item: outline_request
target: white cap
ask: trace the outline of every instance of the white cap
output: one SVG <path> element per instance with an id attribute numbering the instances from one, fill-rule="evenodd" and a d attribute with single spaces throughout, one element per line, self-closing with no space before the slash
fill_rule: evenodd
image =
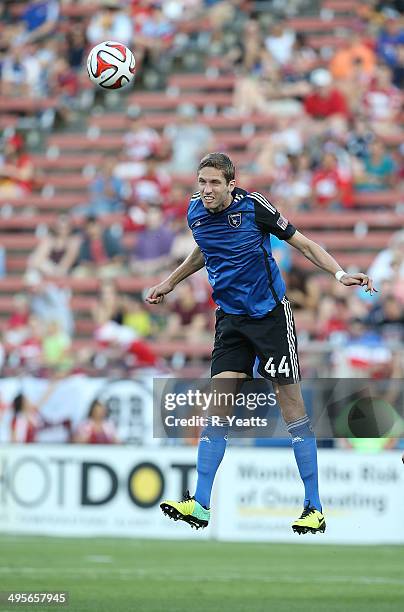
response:
<path id="1" fill-rule="evenodd" d="M 318 68 L 311 73 L 310 78 L 310 82 L 314 85 L 320 87 L 324 87 L 330 85 L 332 81 L 331 73 L 327 70 L 322 68 Z"/>

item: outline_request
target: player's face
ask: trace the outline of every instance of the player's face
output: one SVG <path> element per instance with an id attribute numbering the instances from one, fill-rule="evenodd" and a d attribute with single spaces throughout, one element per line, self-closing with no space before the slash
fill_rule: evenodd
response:
<path id="1" fill-rule="evenodd" d="M 206 167 L 201 169 L 198 175 L 198 185 L 203 203 L 206 209 L 213 213 L 218 212 L 229 206 L 232 200 L 231 192 L 232 192 L 235 186 L 235 179 L 227 183 L 221 170 L 210 167 Z"/>

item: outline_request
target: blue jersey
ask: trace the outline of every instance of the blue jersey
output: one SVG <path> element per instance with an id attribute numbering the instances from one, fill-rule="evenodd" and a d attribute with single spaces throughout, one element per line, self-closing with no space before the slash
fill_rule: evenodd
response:
<path id="1" fill-rule="evenodd" d="M 211 213 L 205 208 L 198 192 L 192 196 L 188 210 L 188 223 L 195 240 L 204 256 L 209 280 L 213 290 L 213 299 L 224 312 L 230 314 L 242 314 L 257 318 L 263 317 L 281 301 L 285 294 L 285 284 L 278 267 L 272 255 L 270 233 L 284 240 L 292 237 L 296 230 L 262 194 L 255 192 L 251 193 L 236 187 L 232 192 L 233 200 L 230 206 L 218 213 Z"/>

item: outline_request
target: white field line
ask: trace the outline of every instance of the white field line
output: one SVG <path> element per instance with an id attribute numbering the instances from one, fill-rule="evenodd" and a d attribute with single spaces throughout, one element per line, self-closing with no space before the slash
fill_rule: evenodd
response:
<path id="1" fill-rule="evenodd" d="M 138 577 L 149 577 L 155 580 L 160 578 L 177 581 L 200 582 L 200 577 L 195 575 L 182 575 L 166 570 L 158 570 L 137 568 L 105 568 L 99 567 L 78 569 L 74 568 L 41 568 L 21 566 L 12 568 L 0 567 L 0 574 L 11 574 L 15 576 L 19 574 L 30 575 L 57 575 L 80 579 L 84 575 L 91 577 L 111 576 L 124 580 L 128 580 Z M 310 578 L 260 575 L 250 575 L 230 573 L 225 575 L 204 576 L 204 581 L 217 582 L 252 581 L 256 582 L 298 584 L 306 584 L 310 581 L 321 584 L 334 583 L 398 585 L 404 587 L 404 579 L 398 579 L 380 576 L 330 576 L 316 577 L 310 576 Z"/>

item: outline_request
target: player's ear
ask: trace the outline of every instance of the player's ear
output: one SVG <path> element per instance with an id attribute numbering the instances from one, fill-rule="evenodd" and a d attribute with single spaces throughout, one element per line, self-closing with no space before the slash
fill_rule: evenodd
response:
<path id="1" fill-rule="evenodd" d="M 236 183 L 235 179 L 231 180 L 230 180 L 228 184 L 229 192 L 232 192 L 234 190 Z"/>

